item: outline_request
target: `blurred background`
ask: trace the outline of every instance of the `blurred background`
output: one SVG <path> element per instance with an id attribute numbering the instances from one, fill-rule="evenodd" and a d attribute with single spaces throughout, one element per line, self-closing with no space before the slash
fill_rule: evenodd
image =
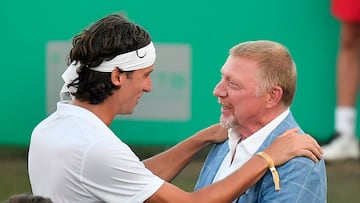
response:
<path id="1" fill-rule="evenodd" d="M 294 103 L 291 109 L 298 122 L 304 131 L 312 135 L 320 142 L 326 142 L 333 132 L 335 99 L 335 68 L 339 29 L 339 24 L 330 14 L 330 2 L 326 0 L 284 0 L 270 1 L 266 0 L 240 1 L 231 0 L 225 1 L 139 1 L 110 0 L 104 1 L 64 0 L 56 2 L 42 0 L 34 1 L 0 1 L 0 20 L 1 24 L 0 41 L 0 57 L 2 64 L 0 112 L 1 112 L 0 145 L 0 201 L 12 194 L 30 191 L 26 167 L 26 155 L 32 129 L 43 119 L 54 111 L 62 83 L 61 76 L 66 67 L 66 58 L 71 45 L 71 39 L 95 21 L 109 14 L 116 13 L 125 13 L 129 19 L 139 24 L 149 31 L 157 49 L 157 60 L 153 78 L 153 92 L 144 96 L 135 111 L 134 115 L 117 118 L 110 127 L 124 141 L 130 144 L 140 157 L 146 157 L 169 147 L 191 135 L 200 129 L 217 122 L 221 111 L 215 97 L 212 96 L 212 90 L 220 78 L 220 68 L 227 58 L 229 48 L 242 41 L 264 39 L 277 41 L 288 47 L 297 64 L 298 72 L 298 84 Z M 329 202 L 360 202 L 360 170 L 359 161 L 346 161 L 339 163 L 328 163 Z M 206 150 L 174 182 L 184 189 L 191 190 Z M 360 135 L 358 127 L 356 135 Z"/>

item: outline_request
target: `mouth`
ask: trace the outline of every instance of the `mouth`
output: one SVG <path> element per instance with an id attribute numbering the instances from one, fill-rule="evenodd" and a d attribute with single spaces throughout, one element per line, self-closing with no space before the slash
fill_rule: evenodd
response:
<path id="1" fill-rule="evenodd" d="M 231 105 L 223 103 L 224 102 L 220 102 L 221 108 L 221 112 L 223 115 L 227 115 L 232 114 L 233 110 L 232 112 L 233 109 Z"/>
<path id="2" fill-rule="evenodd" d="M 136 100 L 135 103 L 135 105 L 138 105 L 140 101 L 141 97 L 140 95 Z"/>
<path id="3" fill-rule="evenodd" d="M 142 94 L 138 96 L 137 101 L 138 102 L 139 102 L 143 95 L 144 94 Z"/>
<path id="4" fill-rule="evenodd" d="M 230 111 L 232 108 L 228 106 L 222 105 L 221 110 L 224 111 Z"/>

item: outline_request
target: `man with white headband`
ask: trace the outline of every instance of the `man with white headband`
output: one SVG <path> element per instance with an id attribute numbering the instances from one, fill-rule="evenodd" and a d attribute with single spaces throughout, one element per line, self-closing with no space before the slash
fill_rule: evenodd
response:
<path id="1" fill-rule="evenodd" d="M 268 166 L 267 161 L 260 157 L 254 157 L 233 175 L 217 183 L 196 192 L 186 192 L 169 183 L 191 160 L 195 154 L 209 144 L 223 142 L 227 136 L 227 129 L 218 124 L 213 125 L 200 131 L 167 151 L 141 162 L 133 151 L 121 139 L 121 135 L 116 136 L 109 127 L 116 114 L 131 114 L 144 92 L 150 92 L 152 88 L 150 75 L 154 68 L 155 56 L 155 48 L 147 31 L 119 15 L 109 15 L 95 23 L 89 28 L 73 38 L 73 46 L 69 55 L 69 67 L 62 76 L 64 80 L 64 85 L 60 93 L 62 100 L 57 105 L 57 110 L 51 115 L 36 126 L 32 133 L 28 158 L 28 171 L 33 194 L 51 198 L 55 203 L 84 203 L 95 202 L 138 203 L 142 202 L 153 203 L 171 202 L 175 203 L 194 202 L 229 202 L 261 178 Z M 289 131 L 263 152 L 271 157 L 275 165 L 279 165 L 296 156 L 307 156 L 316 162 L 321 156 L 321 150 L 316 141 L 309 136 L 297 136 L 296 131 Z"/>
<path id="2" fill-rule="evenodd" d="M 155 62 L 156 55 L 154 46 L 152 42 L 147 45 L 137 50 L 131 51 L 127 53 L 117 55 L 117 56 L 112 59 L 108 61 L 103 61 L 98 67 L 89 68 L 94 71 L 107 73 L 111 73 L 115 68 L 121 67 L 121 71 L 132 71 L 152 66 Z M 78 78 L 78 71 L 80 67 L 80 62 L 74 60 L 69 66 L 65 72 L 63 73 L 62 77 L 65 83 L 60 93 L 61 100 L 66 100 L 66 96 L 70 96 L 78 90 L 75 86 L 69 87 L 72 82 Z"/>

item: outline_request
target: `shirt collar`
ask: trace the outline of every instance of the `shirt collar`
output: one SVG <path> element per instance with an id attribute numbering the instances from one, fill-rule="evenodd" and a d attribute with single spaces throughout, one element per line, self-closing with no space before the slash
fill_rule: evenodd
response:
<path id="1" fill-rule="evenodd" d="M 289 108 L 288 108 L 274 119 L 256 132 L 248 137 L 248 138 L 244 140 L 239 143 L 241 136 L 236 132 L 231 129 L 230 128 L 228 132 L 229 142 L 229 147 L 230 151 L 229 153 L 233 154 L 238 143 L 244 147 L 249 153 L 250 155 L 255 154 L 255 153 L 259 148 L 265 140 L 276 127 L 286 118 L 290 111 Z"/>

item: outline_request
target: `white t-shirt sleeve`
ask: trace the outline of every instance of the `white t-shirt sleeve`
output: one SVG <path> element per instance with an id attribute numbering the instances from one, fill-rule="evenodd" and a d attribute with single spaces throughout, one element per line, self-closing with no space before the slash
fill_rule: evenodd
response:
<path id="1" fill-rule="evenodd" d="M 157 191 L 162 185 L 165 182 L 148 170 L 128 146 L 120 141 L 110 142 L 103 140 L 91 146 L 85 155 L 80 179 L 83 185 L 88 191 L 106 202 L 138 203 L 142 203 Z"/>

